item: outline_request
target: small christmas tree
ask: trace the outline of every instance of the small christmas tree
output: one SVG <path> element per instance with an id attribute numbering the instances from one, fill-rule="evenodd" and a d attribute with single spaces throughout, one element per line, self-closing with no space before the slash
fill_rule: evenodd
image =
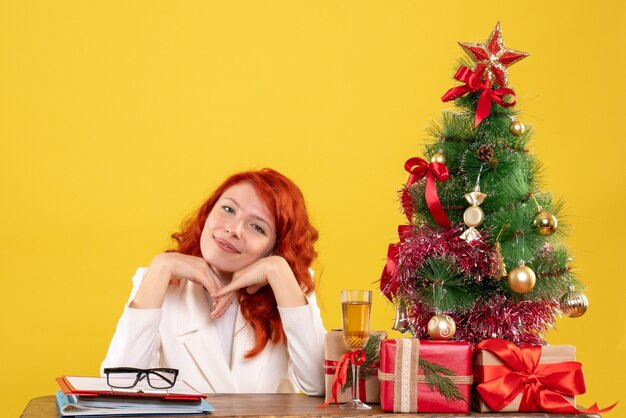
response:
<path id="1" fill-rule="evenodd" d="M 441 120 L 430 127 L 429 132 L 436 139 L 425 148 L 426 160 L 416 157 L 409 159 L 404 166 L 410 175 L 401 193 L 402 207 L 410 223 L 399 228 L 399 243 L 389 245 L 388 260 L 381 279 L 381 291 L 398 307 L 394 329 L 411 332 L 416 338 L 453 339 L 475 343 L 488 338 L 503 338 L 518 344 L 542 344 L 545 331 L 552 326 L 560 312 L 572 317 L 583 315 L 587 307 L 587 300 L 572 272 L 570 255 L 562 242 L 566 229 L 557 221 L 564 205 L 539 189 L 538 175 L 542 166 L 527 148 L 533 131 L 516 118 L 515 92 L 508 87 L 507 68 L 529 54 L 505 48 L 499 22 L 485 43 L 459 43 L 473 62 L 462 63 L 454 78 L 464 84 L 450 89 L 442 98 L 444 102 L 454 100 L 458 110 L 444 112 Z"/>

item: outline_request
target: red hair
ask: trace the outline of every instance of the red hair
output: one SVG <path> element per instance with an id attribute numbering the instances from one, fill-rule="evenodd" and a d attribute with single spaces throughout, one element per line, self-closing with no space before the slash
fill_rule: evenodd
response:
<path id="1" fill-rule="evenodd" d="M 298 187 L 285 176 L 271 169 L 266 168 L 261 170 L 241 172 L 233 175 L 226 179 L 201 206 L 195 215 L 184 221 L 179 232 L 174 233 L 171 237 L 177 242 L 177 247 L 171 250 L 179 253 L 201 257 L 200 238 L 207 216 L 226 189 L 241 182 L 250 182 L 255 187 L 260 199 L 274 216 L 276 232 L 276 241 L 273 253 L 284 258 L 291 268 L 301 288 L 308 295 L 314 290 L 314 281 L 309 272 L 309 267 L 317 255 L 313 245 L 318 238 L 318 233 L 309 220 L 303 195 Z M 244 357 L 248 358 L 253 357 L 262 351 L 270 340 L 273 344 L 286 343 L 286 337 L 283 329 L 274 295 L 269 286 L 265 286 L 254 294 L 250 294 L 244 289 L 238 290 L 238 298 L 243 316 L 255 332 L 256 344 Z"/>

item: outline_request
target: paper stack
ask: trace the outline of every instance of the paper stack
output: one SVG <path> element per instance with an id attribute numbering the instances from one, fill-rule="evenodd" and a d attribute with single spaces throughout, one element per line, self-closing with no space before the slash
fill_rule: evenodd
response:
<path id="1" fill-rule="evenodd" d="M 140 383 L 131 390 L 112 389 L 107 385 L 106 378 L 100 377 L 63 376 L 56 379 L 61 389 L 56 396 L 56 403 L 60 417 L 124 416 L 140 415 L 144 416 L 159 415 L 204 415 L 215 409 L 205 401 L 206 395 L 197 391 L 183 381 L 178 381 L 173 387 L 166 390 L 156 390 Z"/>

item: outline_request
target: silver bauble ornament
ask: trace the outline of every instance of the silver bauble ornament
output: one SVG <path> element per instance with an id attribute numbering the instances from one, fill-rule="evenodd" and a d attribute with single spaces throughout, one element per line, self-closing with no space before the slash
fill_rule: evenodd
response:
<path id="1" fill-rule="evenodd" d="M 401 302 L 396 305 L 396 315 L 392 329 L 398 331 L 403 334 L 404 334 L 410 330 L 409 323 L 409 318 L 407 313 L 406 306 Z"/>

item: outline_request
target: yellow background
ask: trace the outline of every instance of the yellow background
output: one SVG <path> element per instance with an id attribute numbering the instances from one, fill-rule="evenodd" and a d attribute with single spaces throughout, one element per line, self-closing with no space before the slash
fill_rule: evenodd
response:
<path id="1" fill-rule="evenodd" d="M 536 127 L 532 150 L 545 165 L 544 188 L 565 200 L 573 230 L 567 242 L 571 247 L 592 308 L 582 319 L 561 319 L 548 341 L 576 345 L 587 375 L 588 392 L 578 403 L 623 401 L 626 351 L 623 262 L 625 188 L 624 161 L 624 1 L 594 2 L 550 1 L 515 2 L 331 1 L 2 1 L 0 15 L 0 190 L 1 365 L 0 394 L 4 416 L 17 416 L 31 398 L 55 393 L 55 377 L 64 374 L 96 375 L 128 294 L 135 269 L 169 246 L 169 235 L 224 177 L 236 170 L 269 166 L 283 172 L 300 184 L 321 237 L 316 270 L 322 274 L 318 291 L 326 328 L 340 327 L 339 290 L 343 288 L 376 288 L 389 242 L 396 240 L 396 226 L 402 222 L 396 192 L 405 180 L 404 160 L 421 153 L 426 135 L 423 128 L 445 108 L 439 98 L 451 85 L 457 59 L 463 55 L 456 41 L 483 42 L 500 19 L 506 45 L 532 54 L 509 71 L 524 121 Z M 395 312 L 381 295 L 374 300 L 373 329 L 389 329 Z M 620 404 L 611 416 L 625 416 L 626 406 Z"/>

